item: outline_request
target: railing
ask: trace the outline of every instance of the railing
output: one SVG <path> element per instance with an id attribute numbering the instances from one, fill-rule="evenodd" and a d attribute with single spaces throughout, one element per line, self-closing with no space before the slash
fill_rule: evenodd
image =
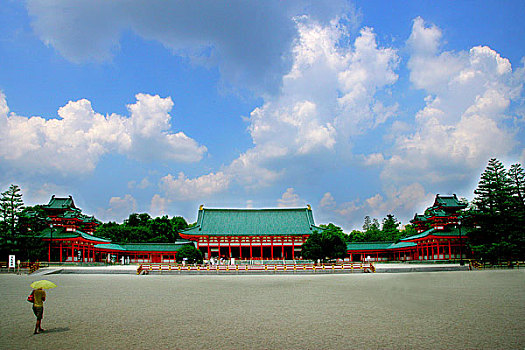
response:
<path id="1" fill-rule="evenodd" d="M 28 270 L 29 275 L 30 274 L 36 271 L 41 267 L 41 263 L 39 262 L 20 262 L 19 266 L 8 268 L 8 262 L 0 262 L 0 268 L 5 269 L 3 268 L 7 268 L 9 273 L 10 268 L 11 270 L 12 268 L 14 272 L 18 272 L 22 270 Z"/>
<path id="2" fill-rule="evenodd" d="M 496 263 L 482 262 L 483 261 L 473 260 L 469 260 L 469 268 L 472 269 L 515 269 L 513 268 L 519 269 L 521 264 L 521 266 L 525 265 L 525 261 L 504 261 Z"/>
<path id="3" fill-rule="evenodd" d="M 39 269 L 40 268 L 40 264 L 41 263 L 37 262 L 30 265 L 29 270 L 29 274 L 33 273 Z"/>
<path id="4" fill-rule="evenodd" d="M 299 273 L 304 272 L 317 273 L 330 273 L 343 272 L 350 273 L 355 271 L 364 272 L 375 272 L 375 266 L 371 263 L 345 263 L 341 264 L 318 265 L 308 264 L 267 264 L 245 265 L 191 265 L 167 264 L 141 264 L 137 269 L 137 275 L 144 274 L 154 271 L 162 272 L 175 271 L 181 273 L 186 272 L 201 273 L 236 273 L 240 274 L 253 272 L 262 273 Z"/>

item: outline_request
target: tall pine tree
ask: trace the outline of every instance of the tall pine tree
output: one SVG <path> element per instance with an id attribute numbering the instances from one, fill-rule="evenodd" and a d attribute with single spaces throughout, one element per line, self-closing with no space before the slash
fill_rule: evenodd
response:
<path id="1" fill-rule="evenodd" d="M 510 179 L 512 195 L 516 201 L 516 206 L 525 206 L 525 173 L 523 169 L 519 163 L 511 165 L 508 174 Z"/>
<path id="2" fill-rule="evenodd" d="M 494 157 L 489 162 L 487 167 L 481 176 L 481 178 L 477 189 L 473 192 L 477 196 L 474 201 L 474 202 L 482 212 L 489 212 L 493 214 L 502 213 L 508 209 L 511 202 L 511 181 L 502 163 Z"/>
<path id="3" fill-rule="evenodd" d="M 475 229 L 469 233 L 472 249 L 476 256 L 494 262 L 501 260 L 512 260 L 525 258 L 524 253 L 525 235 L 523 228 L 525 217 L 525 207 L 519 201 L 520 192 L 523 185 L 521 166 L 514 165 L 508 173 L 501 162 L 494 158 L 489 161 L 487 168 L 483 173 L 475 193 L 474 203 L 477 210 L 471 210 L 470 220 Z"/>
<path id="4" fill-rule="evenodd" d="M 400 223 L 395 217 L 394 215 L 390 214 L 388 214 L 386 218 L 383 219 L 382 228 L 382 240 L 388 241 L 392 240 L 393 241 L 397 240 L 400 236 L 400 232 L 398 226 L 399 228 Z"/>
<path id="5" fill-rule="evenodd" d="M 24 208 L 24 205 L 20 188 L 16 185 L 12 184 L 5 192 L 1 193 L 0 202 L 0 213 L 4 231 L 2 236 L 7 240 L 11 240 L 15 237 L 17 230 L 17 226 L 20 214 Z"/>

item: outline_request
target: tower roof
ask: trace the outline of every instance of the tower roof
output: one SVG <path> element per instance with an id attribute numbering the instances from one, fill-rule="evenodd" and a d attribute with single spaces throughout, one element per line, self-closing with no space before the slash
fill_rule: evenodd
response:
<path id="1" fill-rule="evenodd" d="M 50 200 L 48 204 L 42 206 L 46 209 L 74 209 L 72 210 L 79 209 L 75 205 L 72 197 L 71 196 L 63 198 L 56 197 L 53 195 Z"/>
<path id="2" fill-rule="evenodd" d="M 435 200 L 433 207 L 439 207 L 453 209 L 459 209 L 466 208 L 467 204 L 462 202 L 457 198 L 456 194 L 454 194 L 450 196 L 444 196 L 437 194 Z"/>

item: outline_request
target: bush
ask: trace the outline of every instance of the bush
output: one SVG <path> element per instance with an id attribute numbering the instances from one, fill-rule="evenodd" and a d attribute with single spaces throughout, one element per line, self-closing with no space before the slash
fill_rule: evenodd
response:
<path id="1" fill-rule="evenodd" d="M 177 251 L 176 257 L 176 261 L 180 263 L 182 262 L 185 257 L 187 262 L 188 263 L 196 263 L 200 264 L 203 262 L 203 258 L 202 253 L 191 244 L 186 244 L 188 245 L 185 245 Z"/>

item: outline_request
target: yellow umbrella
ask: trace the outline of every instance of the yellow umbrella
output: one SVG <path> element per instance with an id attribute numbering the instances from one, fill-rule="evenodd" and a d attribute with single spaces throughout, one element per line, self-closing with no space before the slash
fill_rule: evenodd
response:
<path id="1" fill-rule="evenodd" d="M 47 280 L 41 280 L 33 282 L 30 286 L 34 289 L 38 289 L 41 288 L 45 289 L 49 289 L 57 287 L 57 285 Z"/>

